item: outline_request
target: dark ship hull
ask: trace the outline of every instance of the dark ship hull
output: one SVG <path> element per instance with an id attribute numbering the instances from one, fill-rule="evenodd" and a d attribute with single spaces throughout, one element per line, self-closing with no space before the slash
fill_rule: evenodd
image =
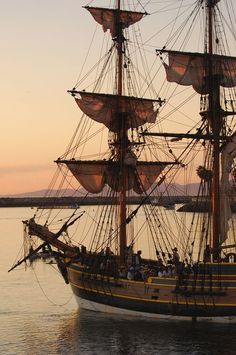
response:
<path id="1" fill-rule="evenodd" d="M 132 281 L 125 279 L 95 273 L 79 263 L 72 263 L 68 269 L 69 282 L 76 297 L 78 303 L 81 308 L 110 313 L 139 316 L 145 317 L 174 319 L 195 320 L 236 321 L 236 264 L 230 264 L 226 263 L 221 265 L 222 269 L 224 273 L 219 280 L 219 275 L 214 273 L 219 266 L 218 264 L 207 264 L 208 273 L 193 275 L 181 275 L 169 277 L 149 277 L 144 281 Z"/>

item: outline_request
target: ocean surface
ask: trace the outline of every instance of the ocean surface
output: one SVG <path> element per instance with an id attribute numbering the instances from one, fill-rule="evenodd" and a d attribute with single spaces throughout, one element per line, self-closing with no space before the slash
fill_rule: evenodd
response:
<path id="1" fill-rule="evenodd" d="M 149 320 L 105 315 L 78 309 L 69 286 L 65 284 L 55 268 L 51 265 L 40 262 L 35 262 L 32 269 L 25 270 L 24 265 L 9 273 L 7 272 L 14 262 L 18 260 L 23 247 L 23 227 L 21 221 L 32 216 L 32 209 L 20 208 L 10 208 L 8 209 L 0 209 L 0 234 L 1 238 L 0 261 L 0 354 L 7 355 L 24 354 L 31 355 L 46 354 L 50 355 L 57 354 L 80 354 L 84 355 L 109 354 L 115 355 L 120 354 L 154 354 L 163 355 L 182 354 L 227 355 L 236 354 L 236 325 L 196 323 L 179 321 L 172 323 L 165 321 Z"/>

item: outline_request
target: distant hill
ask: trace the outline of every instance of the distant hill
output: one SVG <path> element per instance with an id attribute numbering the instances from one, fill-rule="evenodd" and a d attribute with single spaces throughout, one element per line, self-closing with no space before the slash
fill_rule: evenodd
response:
<path id="1" fill-rule="evenodd" d="M 63 197 L 70 196 L 83 196 L 87 193 L 86 192 L 85 190 L 81 188 L 78 192 L 75 193 L 75 191 L 71 189 L 65 189 L 58 192 L 58 190 L 54 190 L 50 191 L 50 194 L 48 194 L 48 190 L 44 189 L 45 190 L 39 190 L 35 191 L 9 195 L 4 195 L 0 196 L 1 197 L 14 197 L 18 198 L 25 197 L 46 197 L 44 196 L 50 197 L 65 196 Z M 168 188 L 169 195 L 174 196 L 187 196 L 185 195 L 193 196 L 197 195 L 199 185 L 198 183 L 194 183 L 194 184 L 183 185 L 177 184 L 173 184 Z M 167 195 L 164 190 L 165 190 L 164 184 L 163 187 L 158 189 L 163 195 Z M 101 194 L 94 194 L 94 196 L 98 196 Z M 92 196 L 92 194 L 89 195 Z"/>
<path id="2" fill-rule="evenodd" d="M 51 190 L 49 195 L 49 190 L 43 189 L 44 190 L 39 190 L 35 191 L 22 193 L 18 194 L 6 195 L 1 195 L 0 197 L 20 198 L 27 197 L 45 197 L 45 196 L 49 197 L 66 196 L 78 196 L 82 195 L 80 194 L 75 195 L 74 190 L 70 189 L 60 190 L 60 192 L 57 191 L 59 190 Z"/>

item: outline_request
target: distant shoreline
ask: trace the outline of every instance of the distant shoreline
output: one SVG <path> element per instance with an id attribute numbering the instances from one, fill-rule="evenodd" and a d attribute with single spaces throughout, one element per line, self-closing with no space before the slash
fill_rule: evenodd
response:
<path id="1" fill-rule="evenodd" d="M 0 198 L 0 208 L 20 207 L 41 208 L 77 208 L 81 206 L 98 205 L 112 205 L 117 203 L 117 198 L 107 198 L 99 196 L 95 197 L 76 197 L 67 196 L 63 197 L 4 197 Z M 158 206 L 162 206 L 168 209 L 174 209 L 174 204 L 180 204 L 183 205 L 176 210 L 179 212 L 208 212 L 210 209 L 210 203 L 201 203 L 193 202 L 194 198 L 190 196 L 173 196 L 151 197 L 144 201 L 144 198 L 139 196 L 135 196 L 127 198 L 127 204 L 138 205 L 142 203 L 150 203 Z M 236 201 L 231 204 L 231 209 L 232 213 L 236 213 Z"/>
<path id="2" fill-rule="evenodd" d="M 74 208 L 79 206 L 90 205 L 102 205 L 113 204 L 117 203 L 117 198 L 105 197 L 98 196 L 96 197 L 86 197 L 86 199 L 83 197 L 76 197 L 67 196 L 63 197 L 0 197 L 0 208 L 13 207 L 51 207 L 55 206 L 60 207 L 70 207 Z M 144 203 L 150 203 L 150 201 L 155 205 L 162 205 L 179 204 L 183 204 L 191 202 L 191 197 L 185 196 L 162 197 L 160 198 L 156 197 L 152 197 L 148 198 Z M 139 204 L 144 201 L 144 197 L 137 196 L 127 198 L 127 204 Z"/>

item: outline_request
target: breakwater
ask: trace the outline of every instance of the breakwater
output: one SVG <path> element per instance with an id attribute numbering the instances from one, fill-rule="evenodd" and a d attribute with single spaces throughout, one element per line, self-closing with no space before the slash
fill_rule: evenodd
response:
<path id="1" fill-rule="evenodd" d="M 36 207 L 47 208 L 58 206 L 56 207 L 72 208 L 85 205 L 104 205 L 117 204 L 117 197 L 104 197 L 100 196 L 94 197 L 95 196 L 89 197 L 87 195 L 86 199 L 83 197 L 76 197 L 66 196 L 64 197 L 4 197 L 0 198 L 0 208 L 7 207 Z M 136 205 L 143 203 L 150 203 L 157 205 L 168 206 L 172 204 L 183 204 L 191 202 L 191 197 L 186 196 L 156 197 L 149 197 L 145 198 L 139 196 L 127 197 L 127 203 Z"/>

